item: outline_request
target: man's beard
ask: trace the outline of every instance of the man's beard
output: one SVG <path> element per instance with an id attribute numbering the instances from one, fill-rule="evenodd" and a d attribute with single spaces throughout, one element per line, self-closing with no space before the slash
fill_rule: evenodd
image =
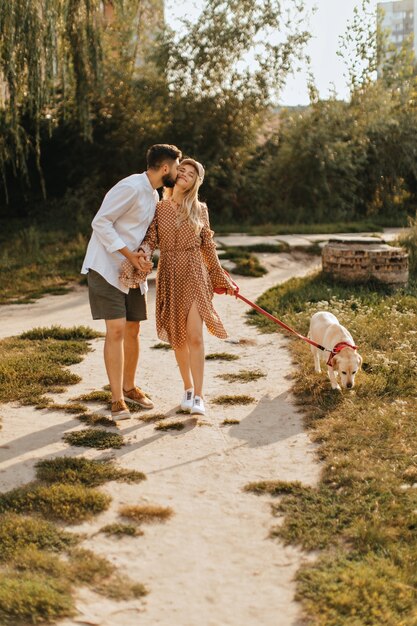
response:
<path id="1" fill-rule="evenodd" d="M 164 175 L 162 179 L 162 180 L 164 187 L 171 188 L 175 187 L 176 179 L 175 180 L 169 172 L 168 174 Z"/>

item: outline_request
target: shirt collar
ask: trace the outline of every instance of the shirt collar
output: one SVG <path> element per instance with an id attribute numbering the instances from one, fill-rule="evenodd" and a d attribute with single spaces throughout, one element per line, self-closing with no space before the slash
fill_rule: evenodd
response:
<path id="1" fill-rule="evenodd" d="M 144 178 L 146 182 L 147 189 L 153 193 L 157 190 L 155 189 L 154 189 L 145 171 L 144 173 L 143 171 L 142 175 Z"/>

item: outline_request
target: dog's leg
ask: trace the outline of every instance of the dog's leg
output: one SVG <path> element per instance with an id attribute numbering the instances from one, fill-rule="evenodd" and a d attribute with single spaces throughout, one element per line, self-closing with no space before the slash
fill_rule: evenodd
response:
<path id="1" fill-rule="evenodd" d="M 341 389 L 336 379 L 336 376 L 334 371 L 332 367 L 330 366 L 328 366 L 328 374 L 331 384 L 332 389 L 335 390 L 341 390 Z"/>
<path id="2" fill-rule="evenodd" d="M 321 371 L 320 354 L 318 349 L 313 346 L 309 346 L 311 347 L 311 351 L 313 355 L 315 372 L 320 373 Z"/>

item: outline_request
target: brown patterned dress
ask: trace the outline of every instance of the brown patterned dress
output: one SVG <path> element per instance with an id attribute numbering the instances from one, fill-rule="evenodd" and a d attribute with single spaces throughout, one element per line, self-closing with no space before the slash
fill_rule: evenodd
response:
<path id="1" fill-rule="evenodd" d="M 199 313 L 210 333 L 220 338 L 227 338 L 227 333 L 212 303 L 214 288 L 233 288 L 231 281 L 220 265 L 216 251 L 216 245 L 213 239 L 213 232 L 210 228 L 208 212 L 204 205 L 202 209 L 203 228 L 198 236 L 188 222 L 177 223 L 177 210 L 170 200 L 162 200 L 157 204 L 155 216 L 141 245 L 146 252 L 152 254 L 156 248 L 160 248 L 160 257 L 158 265 L 156 283 L 156 323 L 158 336 L 161 340 L 169 342 L 174 348 L 182 347 L 186 341 L 186 329 L 187 317 L 192 304 L 196 302 Z"/>

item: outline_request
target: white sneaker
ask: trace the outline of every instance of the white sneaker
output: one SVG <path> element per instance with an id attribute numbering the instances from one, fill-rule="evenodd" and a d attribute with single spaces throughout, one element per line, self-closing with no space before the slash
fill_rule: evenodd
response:
<path id="1" fill-rule="evenodd" d="M 191 388 L 192 389 L 185 390 L 184 395 L 182 401 L 180 405 L 181 410 L 186 411 L 191 411 L 191 410 L 193 406 L 193 389 Z"/>
<path id="2" fill-rule="evenodd" d="M 195 396 L 194 399 L 191 411 L 191 414 L 205 415 L 205 409 L 203 399 L 199 396 Z"/>

